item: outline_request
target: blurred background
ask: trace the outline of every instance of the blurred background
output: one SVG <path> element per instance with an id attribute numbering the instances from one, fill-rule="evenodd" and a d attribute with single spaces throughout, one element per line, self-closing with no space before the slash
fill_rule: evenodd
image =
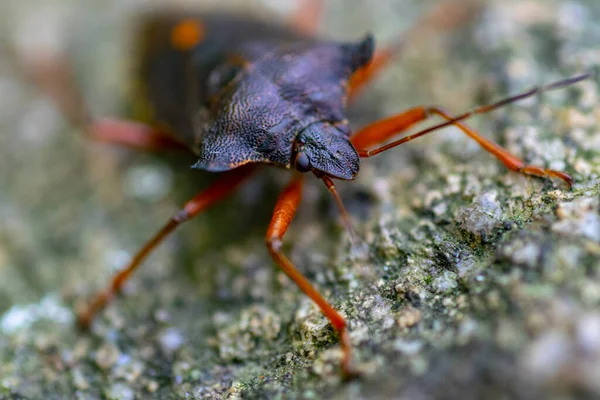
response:
<path id="1" fill-rule="evenodd" d="M 215 177 L 188 168 L 194 161 L 179 154 L 146 154 L 89 141 L 62 116 L 58 108 L 31 80 L 24 63 L 60 53 L 72 68 L 76 85 L 93 116 L 127 116 L 136 51 L 132 46 L 137 20 L 161 3 L 138 0 L 48 0 L 43 2 L 6 0 L 0 4 L 0 360 L 0 396 L 32 398 L 121 398 L 181 396 L 283 398 L 337 396 L 341 398 L 457 398 L 537 398 L 541 395 L 589 398 L 600 395 L 600 306 L 598 193 L 600 133 L 597 81 L 591 81 L 520 103 L 474 121 L 473 125 L 531 163 L 568 171 L 576 180 L 570 195 L 558 184 L 513 174 L 452 128 L 365 162 L 358 181 L 338 185 L 368 250 L 366 255 L 351 248 L 333 203 L 321 185 L 308 186 L 301 211 L 285 238 L 293 261 L 351 320 L 357 363 L 367 378 L 346 385 L 339 380 L 335 337 L 315 307 L 273 267 L 262 240 L 275 200 L 290 174 L 270 167 L 242 188 L 239 194 L 183 227 L 145 262 L 126 289 L 127 295 L 101 316 L 90 336 L 76 331 L 72 309 L 102 286 L 170 216 L 185 201 Z M 407 31 L 412 39 L 396 62 L 369 87 L 348 113 L 354 128 L 415 105 L 436 104 L 456 112 L 545 83 L 591 70 L 600 63 L 600 4 L 594 0 L 456 1 L 454 9 L 465 13 L 464 23 L 442 32 L 414 27 L 444 1 L 377 0 L 373 2 L 328 0 L 318 32 L 327 39 L 354 40 L 371 31 L 379 44 L 390 43 Z M 169 1 L 172 5 L 224 10 L 286 23 L 299 3 L 290 1 L 258 0 L 235 1 Z"/>

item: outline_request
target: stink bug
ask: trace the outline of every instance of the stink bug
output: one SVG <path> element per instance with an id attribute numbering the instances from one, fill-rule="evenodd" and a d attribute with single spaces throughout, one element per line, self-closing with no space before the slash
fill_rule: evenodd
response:
<path id="1" fill-rule="evenodd" d="M 250 176 L 256 164 L 268 164 L 293 170 L 291 180 L 279 197 L 266 236 L 266 247 L 277 264 L 320 308 L 339 335 L 343 351 L 342 370 L 351 374 L 351 350 L 345 320 L 295 267 L 281 250 L 282 241 L 300 202 L 305 178 L 309 173 L 323 182 L 332 194 L 350 231 L 350 221 L 336 190 L 334 179 L 351 180 L 356 178 L 362 160 L 447 126 L 454 125 L 512 170 L 529 175 L 558 178 L 570 186 L 572 178 L 564 172 L 527 164 L 464 124 L 463 120 L 544 91 L 561 88 L 588 78 L 587 74 L 549 84 L 455 116 L 436 106 L 418 106 L 352 132 L 345 114 L 346 105 L 356 97 L 360 89 L 381 71 L 408 40 L 377 50 L 372 36 L 368 35 L 354 42 L 344 43 L 317 39 L 307 24 L 297 22 L 291 27 L 273 25 L 257 20 L 226 15 L 165 12 L 157 12 L 147 17 L 140 32 L 141 61 L 137 73 L 142 87 L 144 108 L 150 111 L 151 124 L 107 119 L 91 119 L 78 103 L 59 98 L 65 112 L 75 123 L 88 126 L 87 130 L 93 138 L 148 150 L 179 148 L 190 150 L 198 158 L 193 168 L 223 173 L 222 178 L 187 202 L 141 249 L 108 286 L 95 297 L 80 315 L 79 324 L 88 328 L 94 316 L 115 296 L 132 273 L 157 246 L 182 223 L 191 219 L 229 194 Z M 383 145 L 394 137 L 432 116 L 440 116 L 445 122 Z M 42 84 L 55 85 L 60 79 L 45 83 L 41 78 Z"/>

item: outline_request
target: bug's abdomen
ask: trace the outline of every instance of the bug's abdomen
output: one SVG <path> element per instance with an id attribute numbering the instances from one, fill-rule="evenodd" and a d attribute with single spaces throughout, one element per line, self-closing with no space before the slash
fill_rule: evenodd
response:
<path id="1" fill-rule="evenodd" d="M 235 60 L 235 49 L 241 47 L 245 43 L 257 41 L 278 41 L 294 39 L 298 36 L 284 27 L 270 24 L 261 21 L 226 15 L 208 15 L 185 13 L 152 13 L 141 25 L 138 48 L 142 50 L 137 70 L 137 110 L 143 110 L 142 115 L 135 116 L 167 129 L 172 134 L 188 142 L 194 138 L 195 123 L 200 109 L 208 106 L 209 96 L 237 74 L 236 65 L 242 66 L 244 60 Z M 218 68 L 218 73 L 213 75 L 212 83 L 209 77 Z"/>

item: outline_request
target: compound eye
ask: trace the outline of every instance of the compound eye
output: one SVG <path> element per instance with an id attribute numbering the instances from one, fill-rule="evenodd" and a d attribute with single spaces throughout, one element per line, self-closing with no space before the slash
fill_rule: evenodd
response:
<path id="1" fill-rule="evenodd" d="M 310 162 L 308 157 L 304 153 L 300 152 L 299 152 L 296 157 L 295 162 L 295 166 L 298 171 L 302 172 L 306 172 L 310 171 Z"/>

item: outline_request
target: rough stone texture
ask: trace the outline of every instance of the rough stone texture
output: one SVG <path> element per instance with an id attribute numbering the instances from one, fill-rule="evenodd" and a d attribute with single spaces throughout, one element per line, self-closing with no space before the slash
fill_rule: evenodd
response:
<path id="1" fill-rule="evenodd" d="M 234 198 L 181 229 L 148 260 L 127 287 L 126 295 L 97 318 L 90 335 L 76 331 L 72 309 L 106 281 L 188 196 L 204 185 L 211 176 L 188 170 L 189 160 L 153 156 L 86 142 L 21 75 L 10 54 L 0 59 L 0 398 L 322 398 L 477 399 L 600 398 L 600 109 L 597 82 L 589 81 L 572 88 L 539 96 L 472 121 L 473 125 L 531 163 L 568 171 L 576 181 L 570 192 L 560 183 L 513 174 L 453 128 L 364 162 L 358 181 L 339 185 L 364 244 L 353 248 L 338 222 L 336 209 L 321 184 L 307 188 L 304 205 L 286 238 L 286 248 L 294 262 L 349 320 L 355 367 L 363 373 L 361 379 L 343 383 L 339 374 L 340 345 L 325 318 L 273 265 L 263 245 L 263 233 L 277 193 L 288 175 L 285 171 L 264 172 Z M 365 94 L 350 117 L 357 125 L 417 104 L 439 103 L 454 112 L 595 67 L 600 61 L 600 4 L 594 0 L 550 1 L 492 1 L 482 3 L 481 14 L 459 30 L 416 43 Z M 0 5 L 2 43 L 49 47 L 68 44 L 82 89 L 96 115 L 119 113 L 125 91 L 127 64 L 134 52 L 127 50 L 127 33 L 140 1 L 51 0 L 43 3 L 7 1 Z M 329 2 L 321 31 L 329 37 L 354 38 L 371 30 L 381 42 L 409 28 L 433 2 L 387 0 L 375 3 L 340 1 Z M 274 18 L 283 18 L 288 9 L 274 10 Z"/>

